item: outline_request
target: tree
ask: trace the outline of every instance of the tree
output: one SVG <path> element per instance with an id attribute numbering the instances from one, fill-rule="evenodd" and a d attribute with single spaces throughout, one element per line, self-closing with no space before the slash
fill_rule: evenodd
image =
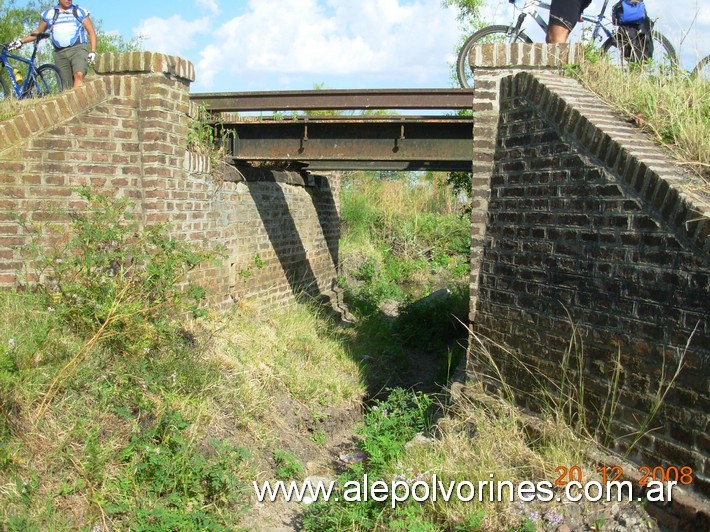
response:
<path id="1" fill-rule="evenodd" d="M 480 9 L 484 3 L 483 0 L 443 0 L 443 6 L 448 7 L 455 6 L 458 10 L 457 20 L 463 24 L 479 23 L 481 19 Z"/>
<path id="2" fill-rule="evenodd" d="M 459 47 L 475 31 L 486 25 L 482 18 L 481 9 L 484 4 L 484 0 L 442 0 L 444 7 L 455 7 L 458 11 L 457 16 L 462 34 L 459 41 Z M 455 195 L 462 199 L 471 197 L 471 185 L 472 173 L 459 171 L 448 173 L 446 180 L 451 187 Z M 458 85 L 458 80 L 456 72 L 456 63 L 451 64 L 451 74 L 454 85 Z M 469 214 L 471 210 L 470 204 L 467 203 L 462 210 L 462 214 Z M 467 115 L 472 114 L 470 110 L 459 111 L 459 115 Z"/>
<path id="3" fill-rule="evenodd" d="M 56 2 L 26 0 L 21 8 L 16 0 L 0 0 L 0 10 L 3 15 L 0 21 L 0 42 L 5 43 L 26 35 L 37 27 L 40 21 L 40 14 L 43 10 L 55 6 Z M 114 52 L 137 51 L 142 50 L 142 43 L 140 39 L 125 39 L 121 35 L 102 31 L 102 20 L 92 17 L 98 36 L 98 44 L 97 49 L 98 53 Z M 51 52 L 46 48 L 40 52 L 40 62 L 51 62 Z"/>
<path id="4" fill-rule="evenodd" d="M 24 7 L 17 7 L 15 0 L 4 1 L 0 0 L 0 10 L 3 14 L 0 20 L 0 42 L 7 43 L 23 35 L 32 28 L 29 27 L 36 25 L 39 18 L 38 13 L 41 9 L 35 0 L 29 0 Z"/>

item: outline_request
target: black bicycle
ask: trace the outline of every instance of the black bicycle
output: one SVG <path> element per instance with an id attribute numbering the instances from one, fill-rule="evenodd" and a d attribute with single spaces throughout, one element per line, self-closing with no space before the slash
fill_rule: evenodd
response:
<path id="1" fill-rule="evenodd" d="M 457 64 L 457 73 L 460 84 L 463 88 L 473 88 L 473 75 L 469 60 L 469 55 L 474 45 L 486 43 L 503 42 L 516 43 L 533 43 L 532 39 L 523 31 L 522 27 L 527 17 L 531 17 L 546 34 L 548 25 L 547 20 L 540 15 L 539 9 L 550 10 L 550 4 L 539 0 L 508 0 L 520 12 L 514 25 L 492 25 L 481 29 L 469 37 L 460 49 Z M 583 28 L 583 41 L 601 44 L 601 52 L 616 64 L 623 64 L 629 60 L 622 50 L 624 46 L 624 37 L 605 15 L 609 0 L 605 0 L 600 13 L 595 16 L 582 14 L 581 21 L 592 25 Z M 652 33 L 654 53 L 649 63 L 661 67 L 676 68 L 678 64 L 678 57 L 674 48 L 667 38 L 654 29 Z M 519 9 L 517 4 L 523 4 Z"/>
<path id="2" fill-rule="evenodd" d="M 0 70 L 0 99 L 13 98 L 17 99 L 38 97 L 60 93 L 64 88 L 60 71 L 54 64 L 44 64 L 37 67 L 35 63 L 37 57 L 38 45 L 41 40 L 49 37 L 49 33 L 31 34 L 37 37 L 34 43 L 33 51 L 30 59 L 11 53 L 7 44 L 0 44 L 0 62 L 5 73 Z"/>
<path id="3" fill-rule="evenodd" d="M 710 80 L 710 54 L 701 59 L 697 64 L 692 72 L 692 76 L 696 77 L 700 77 L 701 79 Z"/>

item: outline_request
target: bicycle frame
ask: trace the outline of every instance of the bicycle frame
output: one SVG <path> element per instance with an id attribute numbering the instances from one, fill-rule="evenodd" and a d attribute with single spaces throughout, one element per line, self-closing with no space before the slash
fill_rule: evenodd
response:
<path id="1" fill-rule="evenodd" d="M 0 62 L 7 72 L 15 94 L 16 98 L 20 99 L 26 95 L 36 82 L 38 73 L 35 63 L 38 50 L 38 45 L 41 40 L 49 36 L 48 32 L 47 33 L 31 34 L 37 37 L 34 42 L 33 50 L 30 60 L 15 54 L 10 53 L 4 44 L 0 51 Z M 10 62 L 10 60 L 26 64 L 27 68 L 22 85 L 17 82 L 13 70 L 13 66 Z"/>
<path id="2" fill-rule="evenodd" d="M 33 61 L 10 53 L 4 49 L 0 54 L 0 61 L 8 74 L 8 77 L 12 85 L 16 98 L 20 99 L 32 85 L 36 76 L 36 69 Z M 24 79 L 22 85 L 18 84 L 13 71 L 13 65 L 9 62 L 12 60 L 27 65 L 27 72 L 24 76 Z"/>
<path id="3" fill-rule="evenodd" d="M 512 26 L 514 29 L 513 36 L 517 36 L 521 32 L 524 21 L 529 16 L 537 23 L 544 33 L 547 33 L 548 23 L 540 14 L 538 9 L 543 9 L 549 11 L 551 7 L 550 3 L 544 2 L 540 0 L 525 0 L 524 4 L 520 9 L 521 13 L 518 15 L 517 22 Z M 595 16 L 582 14 L 579 21 L 590 23 L 595 26 L 592 35 L 592 42 L 601 39 L 600 33 L 603 31 L 608 38 L 614 33 L 606 28 L 603 23 L 609 0 L 604 0 L 600 13 Z M 509 0 L 515 9 L 518 9 L 516 5 L 516 0 Z"/>

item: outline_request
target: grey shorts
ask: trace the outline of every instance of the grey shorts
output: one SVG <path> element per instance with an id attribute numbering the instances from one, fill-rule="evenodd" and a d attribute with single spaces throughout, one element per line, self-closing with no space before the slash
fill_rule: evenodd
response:
<path id="1" fill-rule="evenodd" d="M 60 71 L 64 85 L 64 89 L 73 88 L 73 76 L 75 72 L 81 72 L 85 75 L 88 71 L 88 58 L 89 48 L 87 44 L 78 44 L 65 48 L 54 50 L 54 63 Z"/>

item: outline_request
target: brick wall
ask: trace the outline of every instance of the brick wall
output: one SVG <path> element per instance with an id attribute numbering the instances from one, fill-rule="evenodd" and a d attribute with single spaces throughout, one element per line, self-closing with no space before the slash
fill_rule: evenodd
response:
<path id="1" fill-rule="evenodd" d="M 484 45 L 475 52 L 474 201 L 471 295 L 472 329 L 489 348 L 507 383 L 520 390 L 517 399 L 534 411 L 540 409 L 545 399 L 532 391 L 544 383 L 549 392 L 562 383 L 563 374 L 575 384 L 582 369 L 586 414 L 592 427 L 597 427 L 613 384 L 617 360 L 622 365 L 618 383 L 622 391 L 608 433 L 610 447 L 644 466 L 692 466 L 695 478 L 693 490 L 710 496 L 710 379 L 710 207 L 707 200 L 683 189 L 687 176 L 659 148 L 573 80 L 537 68 L 558 66 L 578 53 L 564 47 L 545 54 L 536 46 Z M 682 355 L 682 369 L 645 434 L 632 450 L 629 446 L 676 370 Z M 489 365 L 473 359 L 468 373 L 495 388 Z"/>
<path id="2" fill-rule="evenodd" d="M 259 304 L 275 304 L 291 300 L 295 291 L 323 292 L 330 288 L 336 275 L 338 230 L 338 179 L 283 172 L 260 172 L 245 176 L 224 169 L 210 169 L 209 159 L 186 152 L 189 115 L 196 110 L 189 100 L 189 84 L 195 78 L 192 64 L 182 59 L 151 52 L 99 55 L 95 73 L 83 87 L 65 92 L 54 100 L 43 102 L 0 124 L 0 286 L 14 287 L 21 264 L 20 248 L 28 239 L 12 216 L 19 212 L 33 222 L 56 218 L 55 211 L 78 205 L 73 189 L 84 182 L 135 201 L 136 210 L 146 224 L 165 221 L 172 225 L 175 237 L 224 245 L 228 256 L 218 266 L 204 266 L 193 277 L 209 287 L 213 304 L 222 306 L 246 299 Z"/>

